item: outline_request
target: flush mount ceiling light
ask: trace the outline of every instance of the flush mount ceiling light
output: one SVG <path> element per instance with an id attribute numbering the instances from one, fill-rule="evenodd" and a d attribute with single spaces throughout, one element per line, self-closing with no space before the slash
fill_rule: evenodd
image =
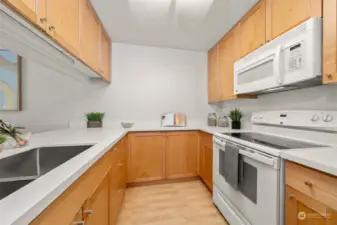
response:
<path id="1" fill-rule="evenodd" d="M 148 14 L 146 13 L 155 14 L 164 14 L 169 12 L 171 4 L 172 4 L 172 0 L 128 0 L 129 4 L 129 6 L 132 12 L 137 13 Z"/>
<path id="2" fill-rule="evenodd" d="M 180 14 L 193 15 L 196 17 L 202 18 L 205 17 L 211 7 L 214 2 L 214 0 L 175 0 L 176 10 L 177 13 Z"/>

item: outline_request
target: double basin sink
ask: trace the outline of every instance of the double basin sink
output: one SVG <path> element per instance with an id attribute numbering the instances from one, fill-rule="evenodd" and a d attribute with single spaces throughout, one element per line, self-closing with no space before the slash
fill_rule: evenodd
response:
<path id="1" fill-rule="evenodd" d="M 82 146 L 74 146 L 52 147 L 44 147 L 32 149 L 28 151 L 17 154 L 0 160 L 0 201 L 6 197 L 38 178 L 64 163 L 79 154 L 83 152 L 93 145 L 84 145 Z"/>

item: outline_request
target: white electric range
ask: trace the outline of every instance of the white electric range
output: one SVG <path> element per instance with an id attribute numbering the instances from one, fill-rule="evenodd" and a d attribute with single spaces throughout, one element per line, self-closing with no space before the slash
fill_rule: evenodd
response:
<path id="1" fill-rule="evenodd" d="M 280 152 L 290 150 L 299 150 L 304 151 L 309 148 L 317 148 L 329 146 L 337 146 L 337 111 L 269 111 L 267 112 L 259 112 L 253 113 L 251 120 L 252 124 L 252 130 L 232 133 L 215 133 L 213 137 L 213 180 L 214 184 L 213 195 L 213 202 L 231 225 L 284 225 L 284 189 L 285 185 L 284 170 L 284 163 L 280 156 Z M 234 173 L 234 183 L 230 173 Z"/>

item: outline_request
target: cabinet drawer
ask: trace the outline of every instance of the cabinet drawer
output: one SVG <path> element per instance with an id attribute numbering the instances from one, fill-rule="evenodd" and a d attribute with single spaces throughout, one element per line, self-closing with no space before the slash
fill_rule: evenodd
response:
<path id="1" fill-rule="evenodd" d="M 287 161 L 286 164 L 286 184 L 291 187 L 301 192 L 335 210 L 337 210 L 337 178 L 321 172 Z"/>

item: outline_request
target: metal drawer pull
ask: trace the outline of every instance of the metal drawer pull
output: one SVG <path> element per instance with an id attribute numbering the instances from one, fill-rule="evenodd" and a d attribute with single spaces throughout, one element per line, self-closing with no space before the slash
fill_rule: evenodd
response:
<path id="1" fill-rule="evenodd" d="M 120 189 L 119 191 L 121 194 L 124 190 L 125 189 Z"/>
<path id="2" fill-rule="evenodd" d="M 124 166 L 124 163 L 119 163 L 118 166 Z"/>
<path id="3" fill-rule="evenodd" d="M 76 225 L 85 225 L 85 222 L 83 221 L 77 221 L 72 224 Z"/>
<path id="4" fill-rule="evenodd" d="M 295 196 L 291 194 L 289 194 L 288 197 L 289 199 L 293 199 Z"/>
<path id="5" fill-rule="evenodd" d="M 87 215 L 90 215 L 94 212 L 91 210 L 84 210 L 83 213 Z"/>
<path id="6" fill-rule="evenodd" d="M 114 148 L 115 152 L 116 151 L 120 150 L 118 148 Z"/>
<path id="7" fill-rule="evenodd" d="M 305 181 L 304 184 L 309 187 L 311 187 L 309 188 L 313 187 L 313 183 L 309 182 L 310 181 Z"/>

